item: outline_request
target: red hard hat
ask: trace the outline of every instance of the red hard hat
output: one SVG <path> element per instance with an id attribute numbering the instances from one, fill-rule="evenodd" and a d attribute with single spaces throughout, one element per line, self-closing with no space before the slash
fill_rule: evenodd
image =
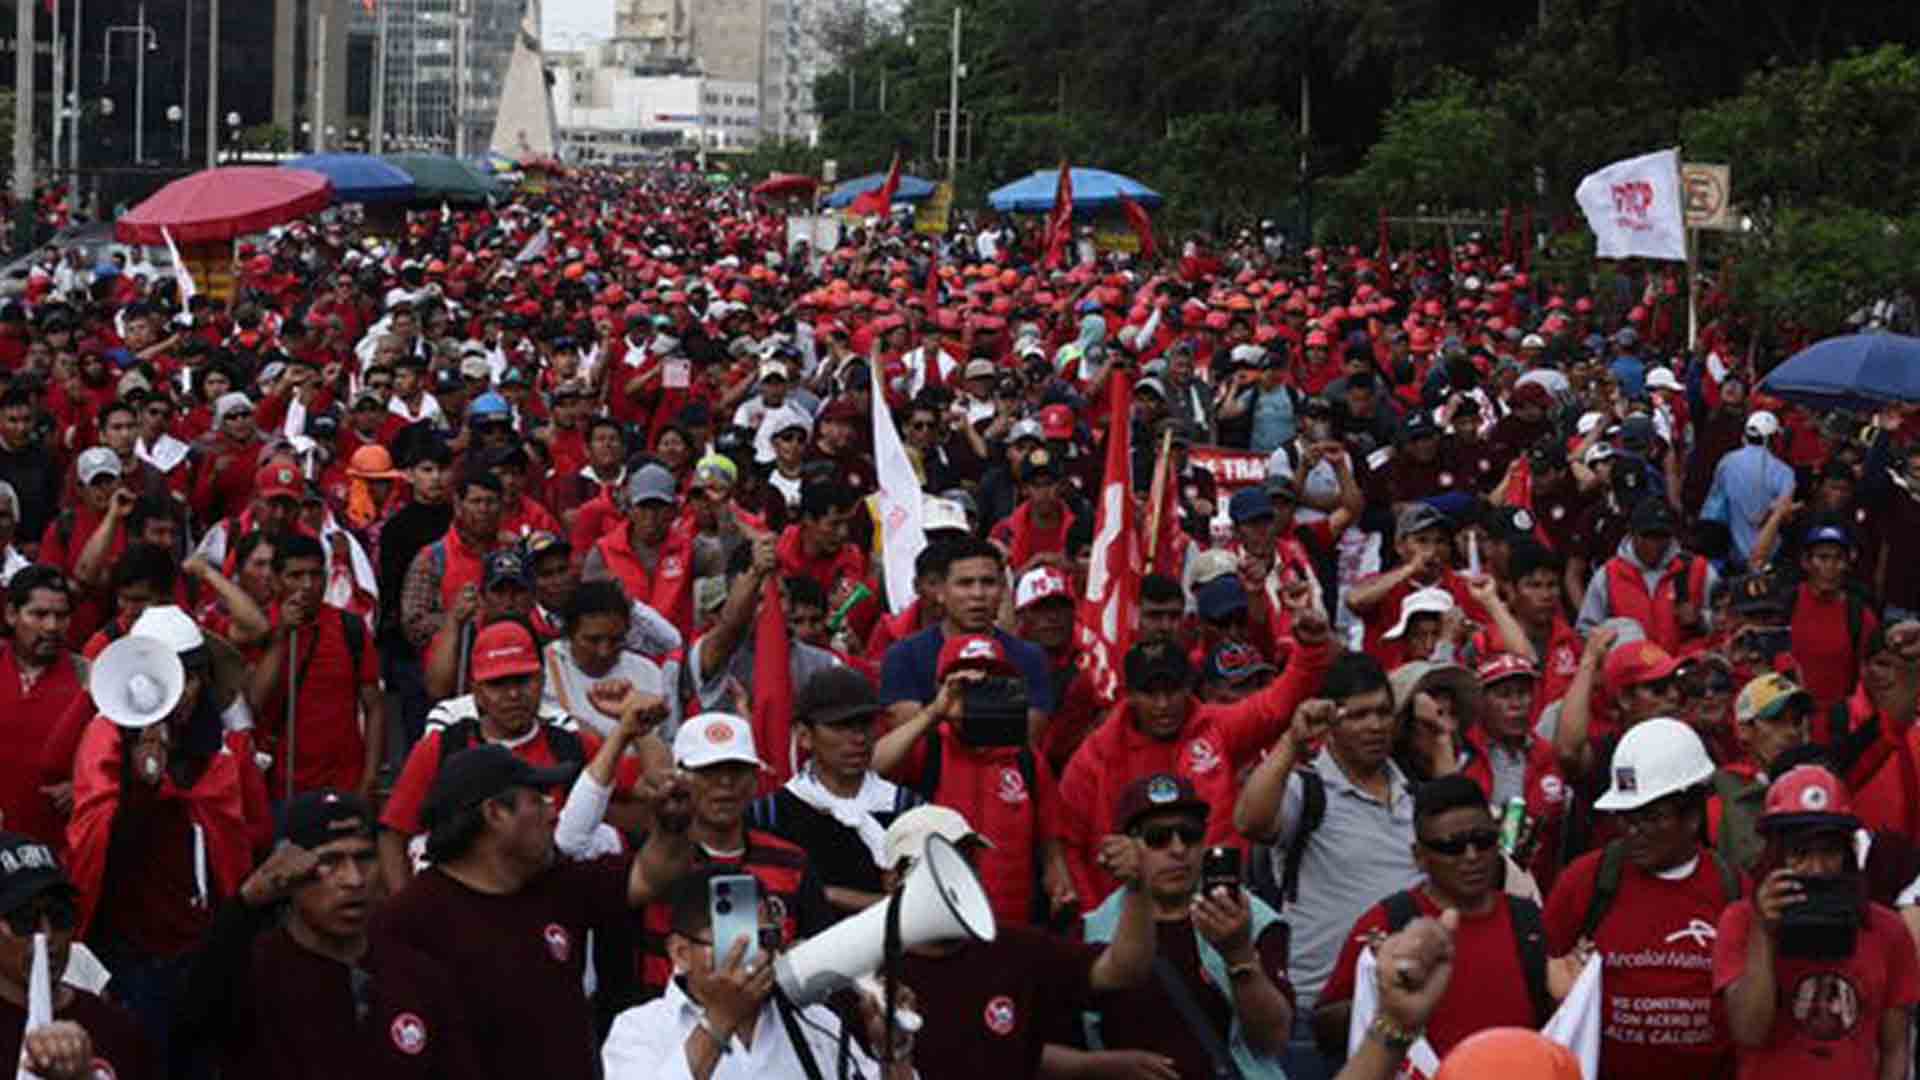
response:
<path id="1" fill-rule="evenodd" d="M 1764 832 L 1781 829 L 1828 828 L 1852 830 L 1860 827 L 1847 787 L 1828 770 L 1816 765 L 1799 765 L 1772 782 L 1767 791 L 1764 810 L 1757 826 Z"/>
<path id="2" fill-rule="evenodd" d="M 1483 1030 L 1458 1043 L 1442 1062 L 1433 1080 L 1484 1080 L 1495 1077 L 1524 1078 L 1528 1080 L 1581 1080 L 1583 1074 L 1579 1061 L 1569 1049 L 1532 1030 L 1508 1027 Z"/>
<path id="3" fill-rule="evenodd" d="M 1576 300 L 1574 307 L 1577 313 L 1584 314 L 1590 313 L 1593 308 L 1593 304 L 1590 298 L 1582 297 Z"/>
<path id="4" fill-rule="evenodd" d="M 1316 330 L 1308 333 L 1305 344 L 1309 348 L 1326 348 L 1330 346 L 1330 337 L 1323 331 Z"/>
<path id="5" fill-rule="evenodd" d="M 1643 306 L 1636 305 L 1629 313 L 1628 318 L 1629 322 L 1636 323 L 1641 323 L 1645 322 L 1648 316 L 1647 309 Z"/>

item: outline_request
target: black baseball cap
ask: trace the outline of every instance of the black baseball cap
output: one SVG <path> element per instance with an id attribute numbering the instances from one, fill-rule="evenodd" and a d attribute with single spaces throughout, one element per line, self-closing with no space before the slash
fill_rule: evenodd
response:
<path id="1" fill-rule="evenodd" d="M 504 583 L 518 584 L 524 587 L 527 583 L 525 560 L 520 551 L 514 548 L 505 548 L 488 554 L 483 563 L 483 589 L 490 589 Z"/>
<path id="2" fill-rule="evenodd" d="M 884 711 L 870 682 L 866 677 L 850 667 L 836 665 L 819 671 L 808 680 L 797 694 L 793 710 L 795 718 L 805 724 L 840 724 L 851 720 L 874 717 Z"/>
<path id="3" fill-rule="evenodd" d="M 373 837 L 376 819 L 369 803 L 359 795 L 330 788 L 302 792 L 284 805 L 280 837 L 309 851 L 336 840 L 351 836 Z"/>
<path id="4" fill-rule="evenodd" d="M 1157 813 L 1180 812 L 1195 816 L 1205 821 L 1210 812 L 1210 805 L 1200 796 L 1191 780 L 1168 773 L 1157 773 L 1136 779 L 1122 789 L 1113 811 L 1113 828 L 1120 833 L 1126 833 L 1143 817 Z"/>
<path id="5" fill-rule="evenodd" d="M 54 852 L 49 846 L 25 835 L 11 832 L 0 832 L 0 914 L 10 913 L 45 892 L 58 892 L 71 900 L 77 897 L 77 890 L 62 869 Z"/>
<path id="6" fill-rule="evenodd" d="M 423 820 L 430 828 L 460 811 L 498 797 L 515 788 L 542 790 L 571 784 L 581 768 L 577 764 L 538 768 L 519 758 L 507 747 L 494 743 L 465 749 L 442 761 L 423 809 Z"/>
<path id="7" fill-rule="evenodd" d="M 1643 498 L 1633 509 L 1630 519 L 1630 529 L 1634 534 L 1643 536 L 1658 535 L 1673 536 L 1677 530 L 1677 520 L 1672 508 L 1664 498 L 1656 495 Z"/>

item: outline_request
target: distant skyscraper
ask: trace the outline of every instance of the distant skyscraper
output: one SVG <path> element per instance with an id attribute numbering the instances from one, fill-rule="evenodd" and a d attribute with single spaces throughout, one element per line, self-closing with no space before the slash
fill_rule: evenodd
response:
<path id="1" fill-rule="evenodd" d="M 370 86 L 378 71 L 379 9 L 385 6 L 386 32 L 384 123 L 387 149 L 413 143 L 451 151 L 456 144 L 456 125 L 465 127 L 465 144 L 470 155 L 484 150 L 491 135 L 503 80 L 512 54 L 516 30 L 531 0 L 376 0 L 373 14 L 355 2 L 352 31 L 355 37 L 368 39 L 374 47 L 363 52 L 370 69 L 350 76 Z M 462 103 L 455 92 L 459 16 L 465 15 L 465 95 Z"/>
<path id="2" fill-rule="evenodd" d="M 818 73 L 817 52 L 802 25 L 808 0 L 615 0 L 615 39 L 638 43 L 646 56 L 687 61 L 712 78 L 753 83 L 758 89 L 762 136 L 775 139 L 812 139 L 817 125 L 811 98 L 811 83 Z"/>

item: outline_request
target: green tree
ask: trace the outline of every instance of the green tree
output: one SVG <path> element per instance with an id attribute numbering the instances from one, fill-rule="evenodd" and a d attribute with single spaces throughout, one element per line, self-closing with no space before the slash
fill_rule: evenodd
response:
<path id="1" fill-rule="evenodd" d="M 1440 72 L 1433 93 L 1402 101 L 1389 112 L 1382 137 L 1368 151 L 1363 165 L 1338 185 L 1344 197 L 1364 204 L 1408 208 L 1423 206 L 1434 212 L 1456 209 L 1484 209 L 1504 205 L 1517 184 L 1502 114 L 1479 100 L 1472 82 L 1460 72 Z"/>
<path id="2" fill-rule="evenodd" d="M 1764 232 L 1752 233 L 1741 246 L 1733 280 L 1733 303 L 1766 332 L 1780 324 L 1799 325 L 1822 335 L 1838 329 L 1852 311 L 1899 290 L 1913 290 L 1920 265 L 1920 216 L 1895 217 L 1860 208 L 1830 206 L 1821 210 L 1783 209 Z"/>

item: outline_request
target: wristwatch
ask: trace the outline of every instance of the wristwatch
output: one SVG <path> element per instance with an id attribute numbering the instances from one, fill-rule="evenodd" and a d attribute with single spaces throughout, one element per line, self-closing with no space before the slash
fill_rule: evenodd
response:
<path id="1" fill-rule="evenodd" d="M 1404 1055 L 1420 1036 L 1420 1032 L 1400 1028 L 1382 1015 L 1376 1014 L 1366 1029 L 1366 1034 L 1396 1055 Z"/>

